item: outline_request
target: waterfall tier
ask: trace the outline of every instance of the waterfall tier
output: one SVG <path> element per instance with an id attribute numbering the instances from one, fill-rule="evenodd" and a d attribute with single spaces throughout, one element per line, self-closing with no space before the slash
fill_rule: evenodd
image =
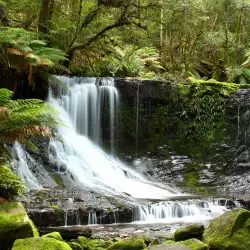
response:
<path id="1" fill-rule="evenodd" d="M 68 89 L 58 87 L 56 96 L 50 93 L 49 101 L 59 113 L 59 117 L 65 125 L 58 128 L 58 132 L 63 142 L 52 140 L 49 147 L 50 161 L 58 165 L 59 170 L 61 165 L 66 166 L 68 174 L 73 177 L 73 184 L 78 186 L 79 188 L 84 187 L 90 188 L 97 191 L 113 193 L 117 194 L 126 193 L 136 198 L 156 198 L 160 199 L 172 196 L 181 195 L 179 191 L 171 187 L 166 186 L 162 187 L 155 183 L 150 182 L 141 175 L 134 171 L 110 154 L 105 153 L 99 146 L 101 120 L 103 108 L 107 103 L 109 120 L 111 144 L 111 153 L 114 147 L 114 138 L 115 110 L 119 104 L 119 95 L 115 87 L 112 79 L 105 79 L 100 82 L 95 78 L 76 78 L 58 77 L 67 85 Z"/>

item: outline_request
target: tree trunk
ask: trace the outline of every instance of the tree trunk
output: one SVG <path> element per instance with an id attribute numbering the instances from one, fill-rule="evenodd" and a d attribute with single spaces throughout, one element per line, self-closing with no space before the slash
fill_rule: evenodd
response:
<path id="1" fill-rule="evenodd" d="M 49 32 L 50 24 L 50 23 L 52 16 L 54 4 L 54 0 L 43 0 L 40 12 L 38 28 L 38 31 L 45 34 Z"/>

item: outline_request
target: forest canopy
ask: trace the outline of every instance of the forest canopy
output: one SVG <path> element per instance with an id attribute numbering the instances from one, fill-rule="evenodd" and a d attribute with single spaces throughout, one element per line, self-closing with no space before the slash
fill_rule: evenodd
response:
<path id="1" fill-rule="evenodd" d="M 240 83 L 250 83 L 249 59 L 250 25 L 250 0 L 244 0 L 132 0 L 25 0 L 0 0 L 0 18 L 2 27 L 15 28 L 20 28 L 36 34 L 40 40 L 45 41 L 48 47 L 62 50 L 68 58 L 63 64 L 70 69 L 72 73 L 91 76 L 110 76 L 152 78 L 172 78 L 181 77 L 185 79 L 189 76 L 206 79 L 215 79 L 221 81 L 230 81 Z"/>

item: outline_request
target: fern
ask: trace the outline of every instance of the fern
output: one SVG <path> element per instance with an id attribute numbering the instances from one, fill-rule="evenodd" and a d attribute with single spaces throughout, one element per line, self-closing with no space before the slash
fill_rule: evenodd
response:
<path id="1" fill-rule="evenodd" d="M 43 70 L 59 69 L 62 71 L 69 73 L 69 70 L 59 63 L 68 60 L 67 56 L 62 50 L 55 48 L 51 48 L 46 46 L 46 42 L 38 39 L 38 34 L 31 32 L 18 28 L 2 28 L 0 32 L 0 55 L 5 63 L 4 66 L 13 68 L 17 70 L 25 70 L 28 74 L 28 78 L 30 85 L 34 87 L 33 78 L 34 67 L 38 69 L 43 68 Z"/>

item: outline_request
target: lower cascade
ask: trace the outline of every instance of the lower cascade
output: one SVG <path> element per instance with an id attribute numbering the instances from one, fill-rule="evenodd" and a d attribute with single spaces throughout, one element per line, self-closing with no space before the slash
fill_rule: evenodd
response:
<path id="1" fill-rule="evenodd" d="M 133 221 L 137 222 L 141 221 L 142 222 L 152 223 L 159 222 L 171 223 L 184 222 L 191 222 L 206 221 L 211 219 L 222 214 L 228 210 L 226 207 L 226 200 L 223 205 L 217 200 L 200 201 L 198 200 L 191 200 L 183 202 L 173 202 L 169 201 L 156 203 L 150 206 L 139 206 L 135 208 Z M 240 205 L 235 204 L 236 207 Z"/>

